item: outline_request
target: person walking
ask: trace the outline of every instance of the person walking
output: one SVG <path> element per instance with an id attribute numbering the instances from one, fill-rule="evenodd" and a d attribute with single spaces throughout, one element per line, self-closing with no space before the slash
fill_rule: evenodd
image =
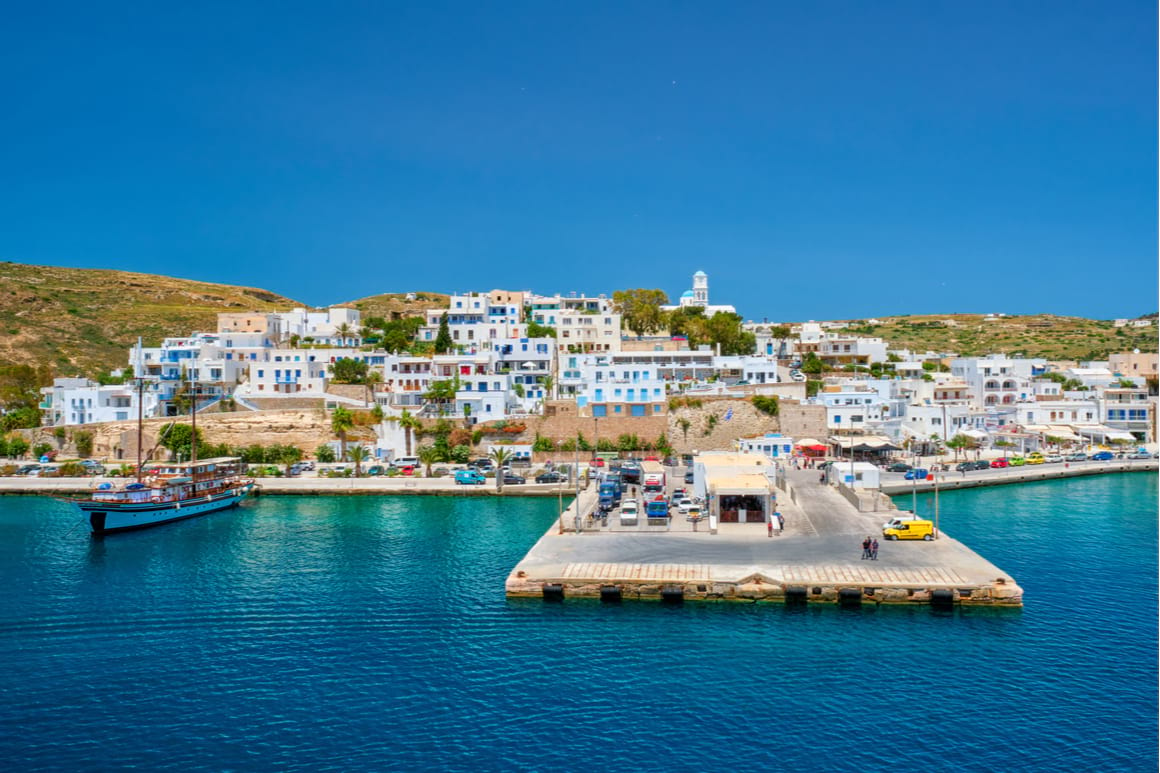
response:
<path id="1" fill-rule="evenodd" d="M 876 538 L 872 542 L 870 547 L 871 553 L 871 560 L 878 560 L 878 554 L 879 544 Z"/>
<path id="2" fill-rule="evenodd" d="M 862 560 L 866 560 L 870 557 L 871 545 L 871 539 L 869 536 L 862 542 Z"/>

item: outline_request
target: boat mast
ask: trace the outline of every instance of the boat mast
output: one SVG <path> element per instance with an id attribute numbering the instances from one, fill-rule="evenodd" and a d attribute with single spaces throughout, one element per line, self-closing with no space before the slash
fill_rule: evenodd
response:
<path id="1" fill-rule="evenodd" d="M 144 380 L 142 376 L 137 379 L 138 389 L 138 408 L 137 431 L 137 440 L 136 449 L 137 453 L 136 480 L 140 484 L 142 477 L 142 457 L 143 435 L 143 390 Z"/>
<path id="2" fill-rule="evenodd" d="M 190 460 L 191 464 L 195 464 L 197 460 L 197 444 L 196 423 L 197 405 L 196 407 L 197 395 L 197 380 L 195 376 L 192 380 L 193 395 L 191 401 L 191 420 L 192 424 L 191 431 L 191 456 Z"/>

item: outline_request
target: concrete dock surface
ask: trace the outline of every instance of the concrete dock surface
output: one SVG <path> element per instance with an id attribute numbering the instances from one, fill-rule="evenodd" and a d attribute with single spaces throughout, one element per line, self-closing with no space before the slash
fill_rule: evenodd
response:
<path id="1" fill-rule="evenodd" d="M 614 587 L 622 598 L 658 598 L 676 595 L 686 599 L 722 600 L 817 601 L 849 603 L 948 603 L 1021 606 L 1023 593 L 1013 577 L 944 532 L 936 541 L 886 541 L 882 536 L 882 524 L 898 513 L 888 498 L 882 497 L 879 511 L 860 512 L 832 487 L 820 484 L 816 470 L 788 470 L 786 489 L 778 489 L 778 510 L 785 519 L 785 532 L 772 535 L 764 523 L 721 523 L 713 534 L 703 520 L 694 531 L 681 515 L 674 515 L 669 528 L 618 527 L 615 511 L 605 527 L 587 520 L 596 496 L 588 491 L 577 500 L 583 528 L 577 533 L 575 506 L 550 528 L 509 575 L 505 588 L 509 596 L 542 596 L 547 592 L 571 596 L 599 597 Z M 863 560 L 861 542 L 868 536 L 879 539 L 878 560 Z"/>

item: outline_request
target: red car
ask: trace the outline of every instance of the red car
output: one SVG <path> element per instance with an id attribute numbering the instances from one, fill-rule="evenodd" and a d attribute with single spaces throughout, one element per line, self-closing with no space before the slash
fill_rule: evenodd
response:
<path id="1" fill-rule="evenodd" d="M 999 458 L 1001 459 L 996 459 L 991 462 L 991 468 L 1009 468 L 1009 461 L 1005 458 Z"/>

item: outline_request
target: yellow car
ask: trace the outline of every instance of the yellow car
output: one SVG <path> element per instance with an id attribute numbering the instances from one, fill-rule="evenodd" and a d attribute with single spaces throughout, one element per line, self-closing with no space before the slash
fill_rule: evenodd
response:
<path id="1" fill-rule="evenodd" d="M 1045 459 L 1041 454 L 1033 453 L 1026 458 L 1026 464 L 1031 465 L 1045 464 Z"/>

